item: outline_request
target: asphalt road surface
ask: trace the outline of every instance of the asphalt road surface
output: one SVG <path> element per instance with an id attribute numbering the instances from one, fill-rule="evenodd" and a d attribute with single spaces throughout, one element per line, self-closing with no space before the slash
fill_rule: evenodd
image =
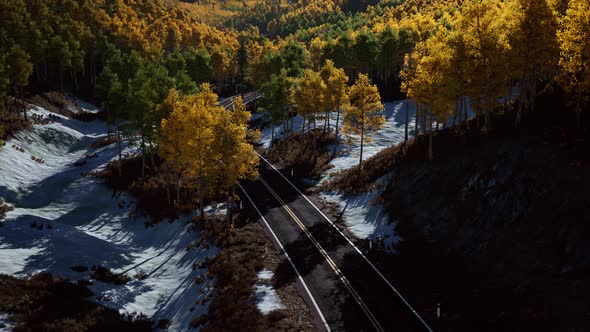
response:
<path id="1" fill-rule="evenodd" d="M 268 225 L 276 246 L 288 256 L 284 261 L 277 274 L 279 284 L 298 278 L 300 286 L 315 317 L 317 328 L 334 331 L 432 331 L 399 290 L 387 279 L 362 254 L 289 180 L 288 172 L 284 174 L 261 157 L 260 175 L 259 180 L 241 183 L 244 204 L 252 204 L 259 213 L 263 222 Z"/>

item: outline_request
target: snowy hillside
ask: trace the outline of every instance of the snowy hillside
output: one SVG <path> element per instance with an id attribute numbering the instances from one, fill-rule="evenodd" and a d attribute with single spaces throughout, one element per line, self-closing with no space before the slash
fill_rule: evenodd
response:
<path id="1" fill-rule="evenodd" d="M 30 129 L 19 133 L 0 150 L 0 195 L 6 202 L 15 206 L 15 210 L 8 213 L 0 229 L 0 273 L 24 277 L 34 272 L 45 271 L 74 280 L 85 279 L 95 283 L 90 287 L 95 293 L 94 300 L 101 304 L 128 312 L 140 312 L 156 320 L 171 319 L 171 330 L 186 330 L 191 319 L 206 311 L 209 303 L 199 301 L 213 291 L 213 281 L 207 277 L 201 285 L 194 282 L 199 274 L 208 274 L 204 269 L 193 270 L 193 265 L 217 253 L 216 247 L 187 250 L 187 246 L 200 238 L 200 233 L 190 231 L 187 225 L 188 216 L 172 223 L 162 222 L 147 229 L 142 218 L 131 220 L 128 213 L 133 209 L 133 199 L 125 194 L 115 198 L 110 190 L 96 178 L 85 174 L 100 169 L 117 156 L 116 145 L 95 149 L 91 147 L 92 142 L 106 135 L 106 126 L 102 121 L 82 122 L 51 113 L 39 107 L 33 107 L 29 114 L 41 115 L 54 121 L 45 125 L 35 125 Z M 116 273 L 124 273 L 133 279 L 126 284 L 118 285 L 91 280 L 86 272 L 74 272 L 71 266 L 89 267 L 101 264 Z M 84 105 L 85 109 L 96 110 L 92 105 Z M 85 158 L 90 154 L 95 154 L 97 158 Z"/>
<path id="2" fill-rule="evenodd" d="M 390 222 L 388 216 L 384 213 L 382 204 L 377 204 L 373 201 L 380 196 L 382 188 L 379 184 L 385 184 L 390 174 L 378 180 L 376 188 L 369 192 L 354 196 L 343 195 L 335 192 L 321 192 L 321 197 L 329 202 L 334 202 L 339 204 L 348 229 L 358 238 L 380 241 L 388 253 L 395 253 L 395 244 L 400 240 L 395 231 L 395 223 Z M 405 133 L 406 105 L 409 105 L 409 135 L 414 136 L 415 116 L 415 103 L 406 103 L 405 100 L 384 103 L 386 121 L 384 126 L 379 131 L 372 135 L 373 140 L 364 146 L 363 153 L 363 161 L 368 159 L 387 147 L 403 142 Z M 341 153 L 330 162 L 334 167 L 325 174 L 321 181 L 325 181 L 335 172 L 358 166 L 360 150 L 360 145 L 354 141 L 349 145 L 339 147 Z"/>

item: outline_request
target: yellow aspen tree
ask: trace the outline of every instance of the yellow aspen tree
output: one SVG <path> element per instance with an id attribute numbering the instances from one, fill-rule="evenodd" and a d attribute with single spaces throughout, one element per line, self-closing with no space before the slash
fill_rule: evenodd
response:
<path id="1" fill-rule="evenodd" d="M 418 104 L 423 106 L 422 109 L 427 117 L 429 137 L 428 159 L 432 161 L 433 157 L 432 136 L 433 138 L 433 123 L 435 119 L 442 122 L 446 121 L 453 112 L 454 107 L 456 103 L 456 81 L 453 80 L 451 63 L 452 53 L 451 48 L 448 47 L 448 35 L 446 31 L 442 29 L 426 41 L 424 45 L 420 47 L 422 53 L 419 59 L 413 76 L 411 81 L 407 83 L 408 89 L 408 95 Z"/>
<path id="2" fill-rule="evenodd" d="M 325 98 L 327 87 L 319 73 L 307 68 L 302 77 L 296 80 L 291 96 L 293 105 L 298 114 L 304 118 L 304 123 L 302 127 L 302 132 L 304 131 L 305 119 L 308 119 L 308 129 L 311 128 L 311 123 L 313 119 L 315 129 L 315 123 L 318 111 L 324 110 Z"/>
<path id="3" fill-rule="evenodd" d="M 208 84 L 201 85 L 201 92 L 195 95 L 188 96 L 184 99 L 184 103 L 189 111 L 189 116 L 186 123 L 188 127 L 186 140 L 189 146 L 189 154 L 192 160 L 188 173 L 191 177 L 196 188 L 199 202 L 199 206 L 202 216 L 204 213 L 204 201 L 209 191 L 208 185 L 211 178 L 212 162 L 212 155 L 211 148 L 215 138 L 213 129 L 219 113 L 224 111 L 224 108 L 217 106 L 216 102 L 212 103 L 213 99 L 217 100 L 217 98 L 210 88 Z"/>
<path id="4" fill-rule="evenodd" d="M 523 111 L 534 110 L 534 102 L 537 92 L 537 85 L 541 81 L 550 79 L 555 72 L 559 56 L 559 47 L 556 34 L 558 26 L 556 17 L 546 0 L 513 0 L 507 8 L 507 15 L 509 19 L 510 61 L 510 74 L 519 85 L 519 95 L 516 122 L 519 122 Z"/>
<path id="5" fill-rule="evenodd" d="M 213 93 L 208 84 L 202 84 L 199 93 L 181 98 L 175 97 L 173 93 L 168 96 L 167 103 L 172 105 L 172 112 L 162 123 L 158 140 L 160 155 L 171 170 L 176 174 L 177 186 L 177 204 L 180 199 L 180 182 L 181 176 L 187 180 L 186 185 L 196 188 L 200 211 L 203 215 L 204 200 L 209 191 L 209 185 L 212 176 L 213 158 L 211 148 L 215 139 L 213 129 L 220 113 L 225 110 L 217 105 L 217 95 Z"/>
<path id="6" fill-rule="evenodd" d="M 253 147 L 248 141 L 248 122 L 250 117 L 250 113 L 246 111 L 241 97 L 238 97 L 235 102 L 233 111 L 225 110 L 221 110 L 218 115 L 213 131 L 215 139 L 213 143 L 212 150 L 214 158 L 214 185 L 213 192 L 225 195 L 227 198 L 227 218 L 228 224 L 232 219 L 232 204 L 235 193 L 235 186 L 240 180 L 247 179 L 254 179 L 258 174 L 258 166 L 259 160 L 254 151 Z"/>
<path id="7" fill-rule="evenodd" d="M 562 25 L 558 32 L 558 39 L 560 47 L 559 71 L 558 79 L 568 94 L 573 97 L 573 106 L 576 114 L 578 126 L 580 125 L 580 116 L 583 109 L 590 101 L 590 0 L 570 0 L 565 16 L 563 18 Z"/>
<path id="8" fill-rule="evenodd" d="M 470 69 L 466 48 L 465 39 L 461 32 L 455 31 L 450 31 L 448 38 L 448 43 L 451 53 L 450 66 L 452 69 L 449 73 L 450 79 L 454 81 L 455 95 L 456 102 L 455 111 L 453 118 L 453 126 L 459 122 L 467 120 L 467 107 L 468 103 L 466 95 L 468 87 L 471 67 Z"/>
<path id="9" fill-rule="evenodd" d="M 334 156 L 338 145 L 339 135 L 339 127 L 341 107 L 347 99 L 346 86 L 348 81 L 348 77 L 342 68 L 336 68 L 332 60 L 327 60 L 323 67 L 321 68 L 320 75 L 326 86 L 325 102 L 327 111 L 326 112 L 326 121 L 325 125 L 329 130 L 330 122 L 330 115 L 331 111 L 336 110 L 335 139 L 335 143 L 333 153 Z"/>
<path id="10" fill-rule="evenodd" d="M 408 141 L 409 112 L 409 103 L 412 93 L 414 80 L 416 73 L 416 69 L 420 59 L 423 55 L 425 48 L 425 42 L 418 42 L 411 53 L 404 54 L 404 63 L 400 72 L 400 78 L 401 82 L 400 86 L 400 90 L 406 94 L 406 120 L 404 141 Z M 416 103 L 415 124 L 415 135 L 417 138 L 419 134 L 418 121 L 418 106 Z"/>
<path id="11" fill-rule="evenodd" d="M 172 179 L 175 182 L 176 192 L 175 206 L 180 203 L 180 191 L 182 178 L 185 171 L 190 167 L 191 159 L 187 137 L 189 135 L 186 124 L 189 118 L 189 110 L 180 102 L 178 94 L 175 90 L 171 90 L 163 104 L 168 112 L 168 116 L 162 120 L 159 132 L 156 141 L 158 145 L 158 152 L 163 161 L 163 168 L 167 170 L 166 174 L 170 174 Z M 170 203 L 170 189 L 167 185 L 167 198 Z"/>
<path id="12" fill-rule="evenodd" d="M 372 84 L 367 75 L 363 74 L 359 74 L 359 76 L 355 83 L 349 89 L 348 94 L 350 103 L 344 108 L 343 130 L 345 134 L 350 134 L 359 136 L 360 142 L 359 171 L 362 172 L 362 161 L 364 144 L 370 142 L 372 138 L 371 134 L 381 128 L 385 122 L 384 111 L 379 92 L 376 86 Z"/>
<path id="13" fill-rule="evenodd" d="M 491 124 L 491 114 L 501 98 L 507 95 L 506 55 L 509 48 L 506 31 L 507 31 L 506 23 L 502 14 L 504 10 L 504 3 L 493 0 L 472 0 L 462 6 L 462 14 L 456 27 L 461 33 L 464 38 L 470 71 L 470 83 L 468 92 L 474 111 L 484 115 L 484 130 L 489 131 Z"/>

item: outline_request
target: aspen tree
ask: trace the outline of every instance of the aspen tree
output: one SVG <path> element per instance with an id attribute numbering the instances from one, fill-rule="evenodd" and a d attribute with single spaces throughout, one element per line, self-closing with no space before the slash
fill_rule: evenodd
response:
<path id="1" fill-rule="evenodd" d="M 555 73 L 559 56 L 559 47 L 556 34 L 558 26 L 555 15 L 549 6 L 546 0 L 514 0 L 507 8 L 507 16 L 509 20 L 510 56 L 511 75 L 519 84 L 519 98 L 516 122 L 520 122 L 521 112 L 528 110 L 534 110 L 534 101 L 537 94 L 537 86 L 541 81 L 549 79 Z"/>
<path id="2" fill-rule="evenodd" d="M 333 62 L 331 60 L 327 60 L 323 67 L 321 68 L 320 75 L 326 86 L 325 100 L 326 106 L 326 124 L 329 129 L 330 111 L 336 110 L 335 139 L 336 141 L 334 146 L 333 155 L 335 155 L 339 139 L 339 127 L 341 107 L 345 102 L 347 98 L 346 90 L 346 86 L 348 79 L 343 69 L 335 67 Z"/>
<path id="3" fill-rule="evenodd" d="M 249 178 L 252 179 L 257 176 L 259 159 L 255 153 L 252 145 L 248 143 L 248 122 L 250 117 L 250 113 L 246 111 L 241 97 L 238 97 L 235 102 L 233 111 L 225 110 L 220 110 L 213 130 L 215 138 L 213 142 L 212 151 L 215 161 L 214 166 L 214 191 L 223 194 L 227 197 L 227 220 L 229 224 L 232 219 L 232 205 L 235 194 L 234 190 L 237 183 L 241 180 Z"/>
<path id="4" fill-rule="evenodd" d="M 363 74 L 359 74 L 359 76 L 355 83 L 350 87 L 348 92 L 350 103 L 344 109 L 343 129 L 345 133 L 359 136 L 360 141 L 359 172 L 362 172 L 362 161 L 364 144 L 371 141 L 371 134 L 381 128 L 385 122 L 385 118 L 383 115 L 383 107 L 377 87 L 373 85 L 367 75 Z"/>
<path id="5" fill-rule="evenodd" d="M 566 91 L 573 99 L 572 103 L 575 111 L 578 125 L 580 125 L 580 116 L 583 109 L 590 101 L 590 0 L 570 0 L 566 13 L 563 19 L 562 25 L 558 33 L 558 38 L 560 49 L 559 70 L 558 79 Z"/>

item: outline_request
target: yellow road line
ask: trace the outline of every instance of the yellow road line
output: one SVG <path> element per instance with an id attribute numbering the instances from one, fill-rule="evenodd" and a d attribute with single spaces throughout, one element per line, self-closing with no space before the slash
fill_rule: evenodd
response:
<path id="1" fill-rule="evenodd" d="M 356 291 L 342 272 L 328 254 L 313 236 L 304 224 L 278 195 L 262 177 L 258 177 L 261 182 L 277 200 L 311 241 L 328 263 L 328 264 L 342 282 L 374 326 L 377 331 L 384 331 L 384 330 Z"/>

